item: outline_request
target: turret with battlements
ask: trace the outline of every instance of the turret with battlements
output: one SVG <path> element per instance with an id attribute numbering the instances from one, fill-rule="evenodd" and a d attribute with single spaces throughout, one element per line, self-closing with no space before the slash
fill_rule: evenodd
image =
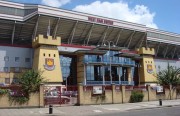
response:
<path id="1" fill-rule="evenodd" d="M 62 74 L 60 64 L 60 59 L 58 50 L 57 46 L 61 44 L 61 38 L 59 37 L 55 37 L 57 38 L 53 39 L 52 36 L 48 36 L 45 39 L 43 35 L 39 35 L 33 40 L 32 45 L 34 49 L 33 69 L 43 71 L 43 72 L 42 76 L 50 83 L 57 83 L 61 84 L 62 82 Z"/>

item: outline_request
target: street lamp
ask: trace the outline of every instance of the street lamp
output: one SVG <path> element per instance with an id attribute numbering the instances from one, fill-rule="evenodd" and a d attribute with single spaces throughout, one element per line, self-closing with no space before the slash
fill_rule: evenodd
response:
<path id="1" fill-rule="evenodd" d="M 109 54 L 109 61 L 110 69 L 110 73 L 109 77 L 110 75 L 110 81 L 112 85 L 112 80 L 111 67 L 111 60 L 112 56 L 110 56 L 110 48 L 112 44 L 114 48 L 115 46 L 113 41 L 107 41 L 107 40 L 104 42 L 104 46 L 106 46 L 105 42 L 106 43 L 108 43 L 109 52 L 108 50 Z"/>
<path id="2" fill-rule="evenodd" d="M 141 65 L 138 61 L 137 68 L 138 66 L 138 73 L 139 79 L 138 77 L 139 82 L 138 85 L 140 86 L 141 77 L 140 76 L 140 71 Z"/>

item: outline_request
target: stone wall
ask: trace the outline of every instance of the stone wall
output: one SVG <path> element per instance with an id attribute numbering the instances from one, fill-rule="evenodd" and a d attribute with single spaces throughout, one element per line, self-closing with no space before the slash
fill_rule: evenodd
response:
<path id="1" fill-rule="evenodd" d="M 43 90 L 43 86 L 44 85 L 40 86 L 40 91 L 36 93 L 31 94 L 30 97 L 29 101 L 27 103 L 21 104 L 13 102 L 9 100 L 9 95 L 5 94 L 6 95 L 1 95 L 0 98 L 0 108 L 13 108 L 28 107 L 44 107 L 44 103 Z"/>
<path id="2" fill-rule="evenodd" d="M 124 103 L 128 103 L 130 102 L 130 98 L 133 90 L 127 90 L 125 86 L 120 86 L 118 87 L 114 85 L 112 85 L 112 90 L 104 90 L 102 94 L 96 95 L 93 94 L 93 90 L 85 90 L 83 86 L 84 85 L 78 85 L 79 94 L 78 99 L 79 99 L 79 103 L 77 104 L 81 105 L 98 104 L 111 104 Z M 140 91 L 144 94 L 143 102 L 148 101 L 155 101 L 160 99 L 167 100 L 176 99 L 178 98 L 176 94 L 176 89 L 172 89 L 172 87 L 167 88 L 163 89 L 165 90 L 164 93 L 158 94 L 157 94 L 156 90 L 153 90 L 150 86 L 146 86 L 145 89 L 137 90 Z M 120 89 L 115 89 L 118 88 Z"/>

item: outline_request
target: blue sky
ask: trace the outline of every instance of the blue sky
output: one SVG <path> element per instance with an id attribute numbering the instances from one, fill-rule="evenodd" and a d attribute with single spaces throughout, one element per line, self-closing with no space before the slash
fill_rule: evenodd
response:
<path id="1" fill-rule="evenodd" d="M 148 26 L 148 27 L 157 28 L 161 30 L 163 30 L 180 34 L 180 12 L 179 14 L 180 9 L 179 4 L 180 6 L 180 0 L 9 0 L 12 1 L 23 3 L 25 3 L 42 4 L 61 8 L 70 10 L 74 10 L 98 15 L 102 15 L 102 16 L 124 20 L 132 22 L 144 24 Z"/>

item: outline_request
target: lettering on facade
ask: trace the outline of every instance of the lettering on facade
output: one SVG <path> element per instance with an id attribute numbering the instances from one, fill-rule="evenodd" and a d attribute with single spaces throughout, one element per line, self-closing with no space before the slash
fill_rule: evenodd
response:
<path id="1" fill-rule="evenodd" d="M 45 62 L 44 68 L 47 70 L 51 71 L 55 69 L 54 61 L 55 60 L 51 58 L 47 58 L 46 57 Z"/>
<path id="2" fill-rule="evenodd" d="M 92 17 L 88 17 L 88 21 L 100 23 L 109 25 L 113 25 L 113 21 L 99 18 Z"/>
<path id="3" fill-rule="evenodd" d="M 147 64 L 147 72 L 151 74 L 153 73 L 153 69 L 151 64 Z"/>

